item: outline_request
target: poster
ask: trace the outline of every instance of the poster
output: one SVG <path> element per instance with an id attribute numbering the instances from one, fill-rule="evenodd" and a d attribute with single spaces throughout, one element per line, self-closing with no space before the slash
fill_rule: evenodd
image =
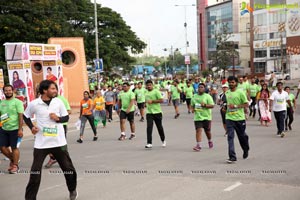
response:
<path id="1" fill-rule="evenodd" d="M 3 99 L 5 99 L 4 92 L 3 94 L 4 80 L 3 69 L 0 69 L 0 97 L 1 101 Z"/>
<path id="2" fill-rule="evenodd" d="M 46 80 L 51 80 L 57 83 L 58 87 L 58 94 L 62 96 L 64 95 L 63 77 L 63 73 L 62 66 L 60 61 L 52 60 L 50 61 L 43 61 L 43 79 Z"/>
<path id="3" fill-rule="evenodd" d="M 286 26 L 286 33 L 287 37 L 289 37 L 300 36 L 300 11 L 299 0 L 287 0 L 286 5 L 287 3 Z"/>
<path id="4" fill-rule="evenodd" d="M 32 78 L 32 76 L 30 68 L 30 63 L 27 61 L 8 61 L 7 64 L 8 70 L 9 82 L 14 88 L 15 97 L 23 102 L 24 109 L 26 109 L 28 102 L 32 101 L 34 98 Z M 28 85 L 30 86 L 28 89 Z"/>

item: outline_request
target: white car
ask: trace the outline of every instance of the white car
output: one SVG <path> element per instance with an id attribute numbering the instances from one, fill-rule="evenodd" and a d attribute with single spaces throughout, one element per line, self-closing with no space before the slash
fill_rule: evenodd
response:
<path id="1" fill-rule="evenodd" d="M 281 72 L 274 72 L 277 79 L 280 80 L 290 80 L 290 74 L 286 73 L 282 74 Z M 271 74 L 266 74 L 265 76 L 265 80 L 270 80 L 271 76 Z"/>

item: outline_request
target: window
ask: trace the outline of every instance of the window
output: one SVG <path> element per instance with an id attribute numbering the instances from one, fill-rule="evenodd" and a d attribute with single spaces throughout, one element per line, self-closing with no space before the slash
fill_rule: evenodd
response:
<path id="1" fill-rule="evenodd" d="M 260 40 L 266 40 L 267 38 L 267 34 L 256 34 L 255 33 L 254 38 L 255 41 Z"/>
<path id="2" fill-rule="evenodd" d="M 254 15 L 254 26 L 266 25 L 267 23 L 266 13 L 262 13 L 260 14 Z"/>
<path id="3" fill-rule="evenodd" d="M 267 57 L 267 50 L 255 50 L 255 58 L 258 58 Z"/>
<path id="4" fill-rule="evenodd" d="M 265 73 L 266 63 L 264 62 L 254 62 L 255 73 Z"/>
<path id="5" fill-rule="evenodd" d="M 280 48 L 278 49 L 270 49 L 270 57 L 280 57 L 281 55 L 281 49 Z M 287 55 L 286 54 L 286 48 L 284 47 L 282 51 L 283 52 L 283 56 Z"/>

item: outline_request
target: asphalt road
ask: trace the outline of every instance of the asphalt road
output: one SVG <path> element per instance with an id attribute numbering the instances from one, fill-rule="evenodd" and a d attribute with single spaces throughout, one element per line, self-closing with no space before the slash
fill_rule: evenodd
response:
<path id="1" fill-rule="evenodd" d="M 279 138 L 275 135 L 276 127 L 274 120 L 269 127 L 261 127 L 256 119 L 248 119 L 247 124 L 247 130 L 250 140 L 250 146 L 249 159 L 242 160 L 242 151 L 236 138 L 235 142 L 238 161 L 234 164 L 227 164 L 227 143 L 222 125 L 218 106 L 213 111 L 213 122 L 212 129 L 214 145 L 214 149 L 208 149 L 207 138 L 203 137 L 203 149 L 199 152 L 193 152 L 192 148 L 195 144 L 195 133 L 192 115 L 187 114 L 186 105 L 180 105 L 181 116 L 177 119 L 173 118 L 174 114 L 173 107 L 163 106 L 164 116 L 163 124 L 166 134 L 167 148 L 162 148 L 155 126 L 153 136 L 153 149 L 149 150 L 143 149 L 146 142 L 146 122 L 139 122 L 136 117 L 136 130 L 137 138 L 132 141 L 127 140 L 122 142 L 117 140 L 120 134 L 119 125 L 117 118 L 105 128 L 98 127 L 99 141 L 92 141 L 93 134 L 88 123 L 85 135 L 85 141 L 81 144 L 76 143 L 79 133 L 73 125 L 77 114 L 73 115 L 72 121 L 69 126 L 68 141 L 68 146 L 70 154 L 78 174 L 78 184 L 79 200 L 140 200 L 172 200 L 182 199 L 223 200 L 251 200 L 255 199 L 274 200 L 300 200 L 300 153 L 299 149 L 300 141 L 300 108 L 296 111 L 293 131 L 289 132 L 285 138 Z M 0 175 L 0 200 L 17 200 L 24 199 L 25 188 L 29 178 L 29 172 L 32 160 L 33 137 L 28 133 L 20 147 L 21 153 L 20 174 L 11 175 L 6 172 L 9 162 L 4 160 L 1 154 Z M 45 200 L 68 199 L 68 193 L 64 178 L 58 165 L 54 165 L 51 169 L 43 169 L 42 180 L 37 199 Z M 129 135 L 129 127 L 127 123 L 126 130 Z"/>

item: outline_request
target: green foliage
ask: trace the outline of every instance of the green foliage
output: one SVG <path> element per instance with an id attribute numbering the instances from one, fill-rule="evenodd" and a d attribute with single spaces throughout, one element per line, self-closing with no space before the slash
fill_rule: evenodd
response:
<path id="1" fill-rule="evenodd" d="M 84 38 L 87 61 L 91 62 L 95 56 L 94 4 L 87 0 L 78 0 L 74 1 L 70 0 L 39 0 L 33 1 L 16 0 L 12 1 L 1 1 L 0 6 L 0 43 L 13 42 L 47 43 L 48 38 L 53 37 L 82 37 Z M 136 60 L 128 54 L 128 50 L 134 53 L 141 53 L 146 46 L 144 42 L 140 40 L 122 18 L 119 14 L 108 8 L 97 5 L 97 9 L 99 34 L 99 52 L 100 56 L 104 61 L 104 65 L 109 71 L 112 66 L 119 66 L 128 67 Z M 0 45 L 0 61 L 4 61 L 4 47 Z"/>
<path id="2" fill-rule="evenodd" d="M 208 69 L 201 71 L 202 75 L 202 77 L 206 77 L 210 74 L 213 74 L 211 73 L 213 72 Z"/>
<path id="3" fill-rule="evenodd" d="M 228 24 L 223 24 L 223 25 L 220 31 L 221 32 L 215 33 L 216 43 L 216 51 L 211 54 L 208 60 L 212 60 L 212 63 L 213 67 L 217 67 L 219 71 L 220 70 L 224 70 L 224 74 L 227 67 L 233 65 L 235 58 L 239 56 L 238 52 L 235 50 L 234 46 L 234 42 L 232 42 L 228 41 L 230 37 L 229 28 L 228 29 Z"/>

